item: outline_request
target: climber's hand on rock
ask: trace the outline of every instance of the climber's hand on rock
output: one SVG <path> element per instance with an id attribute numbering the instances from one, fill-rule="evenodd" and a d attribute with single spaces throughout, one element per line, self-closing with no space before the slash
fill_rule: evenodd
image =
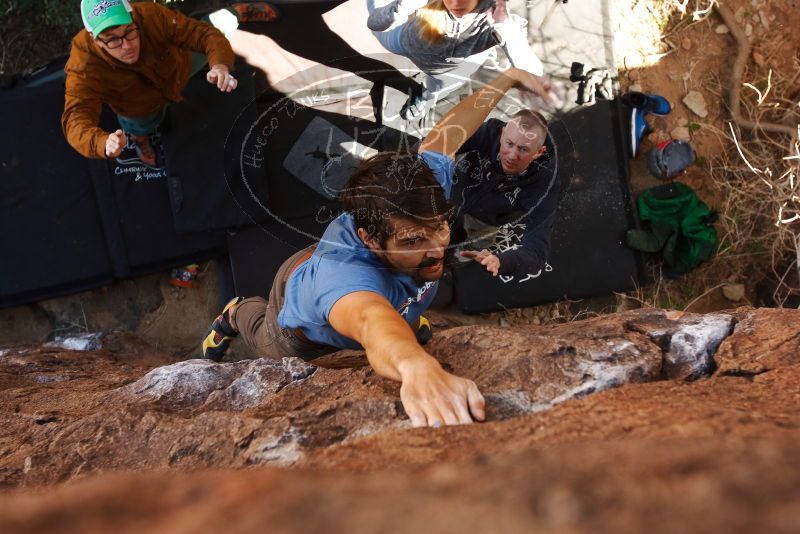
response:
<path id="1" fill-rule="evenodd" d="M 364 347 L 369 363 L 378 375 L 401 382 L 400 394 L 403 405 L 414 426 L 440 426 L 444 424 L 466 424 L 485 418 L 483 398 L 474 382 L 445 372 L 439 363 L 422 348 L 409 325 L 386 298 L 372 291 L 354 291 L 340 298 L 333 306 L 328 315 L 331 326 L 340 334 L 356 341 Z"/>
<path id="2" fill-rule="evenodd" d="M 485 402 L 475 383 L 471 380 L 459 377 L 446 372 L 434 358 L 427 356 L 406 359 L 398 367 L 402 381 L 400 393 L 402 403 L 414 427 L 430 426 L 435 427 L 445 425 L 467 424 L 485 419 Z"/>

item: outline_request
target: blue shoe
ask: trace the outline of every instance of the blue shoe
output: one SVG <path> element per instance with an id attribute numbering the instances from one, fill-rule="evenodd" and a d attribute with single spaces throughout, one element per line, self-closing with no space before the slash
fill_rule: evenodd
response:
<path id="1" fill-rule="evenodd" d="M 630 126 L 631 144 L 631 149 L 632 157 L 635 158 L 642 140 L 651 130 L 649 125 L 645 119 L 645 112 L 638 108 L 635 107 L 631 109 L 631 122 Z"/>
<path id="2" fill-rule="evenodd" d="M 668 115 L 671 111 L 671 106 L 667 100 L 663 96 L 638 92 L 629 92 L 622 95 L 621 99 L 624 104 L 630 107 L 640 109 L 644 112 L 660 116 Z"/>

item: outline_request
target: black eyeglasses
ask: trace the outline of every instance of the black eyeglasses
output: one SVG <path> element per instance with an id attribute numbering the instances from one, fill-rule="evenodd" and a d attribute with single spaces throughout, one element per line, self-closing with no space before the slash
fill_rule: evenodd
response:
<path id="1" fill-rule="evenodd" d="M 120 36 L 116 36 L 106 40 L 97 37 L 97 39 L 105 44 L 109 49 L 113 49 L 118 48 L 122 46 L 123 40 L 130 41 L 135 41 L 138 37 L 138 28 L 136 25 L 132 25 Z"/>

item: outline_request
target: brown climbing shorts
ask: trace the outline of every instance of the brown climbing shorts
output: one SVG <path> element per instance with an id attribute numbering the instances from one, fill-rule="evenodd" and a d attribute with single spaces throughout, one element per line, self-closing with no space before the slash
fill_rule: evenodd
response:
<path id="1" fill-rule="evenodd" d="M 277 317 L 283 305 L 286 283 L 292 272 L 301 264 L 310 258 L 317 245 L 313 245 L 294 254 L 283 263 L 275 276 L 268 299 L 261 297 L 246 298 L 237 305 L 233 313 L 233 320 L 242 340 L 257 356 L 279 359 L 285 357 L 298 357 L 308 361 L 339 350 L 330 346 L 317 344 L 309 341 L 299 329 L 281 328 L 278 323 Z"/>

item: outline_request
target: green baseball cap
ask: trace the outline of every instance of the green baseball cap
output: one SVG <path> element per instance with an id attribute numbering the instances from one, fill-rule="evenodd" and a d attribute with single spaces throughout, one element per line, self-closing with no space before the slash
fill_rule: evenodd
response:
<path id="1" fill-rule="evenodd" d="M 128 0 L 81 0 L 81 12 L 84 25 L 87 31 L 96 37 L 107 28 L 121 25 L 130 24 L 132 21 L 131 13 L 132 9 Z"/>

